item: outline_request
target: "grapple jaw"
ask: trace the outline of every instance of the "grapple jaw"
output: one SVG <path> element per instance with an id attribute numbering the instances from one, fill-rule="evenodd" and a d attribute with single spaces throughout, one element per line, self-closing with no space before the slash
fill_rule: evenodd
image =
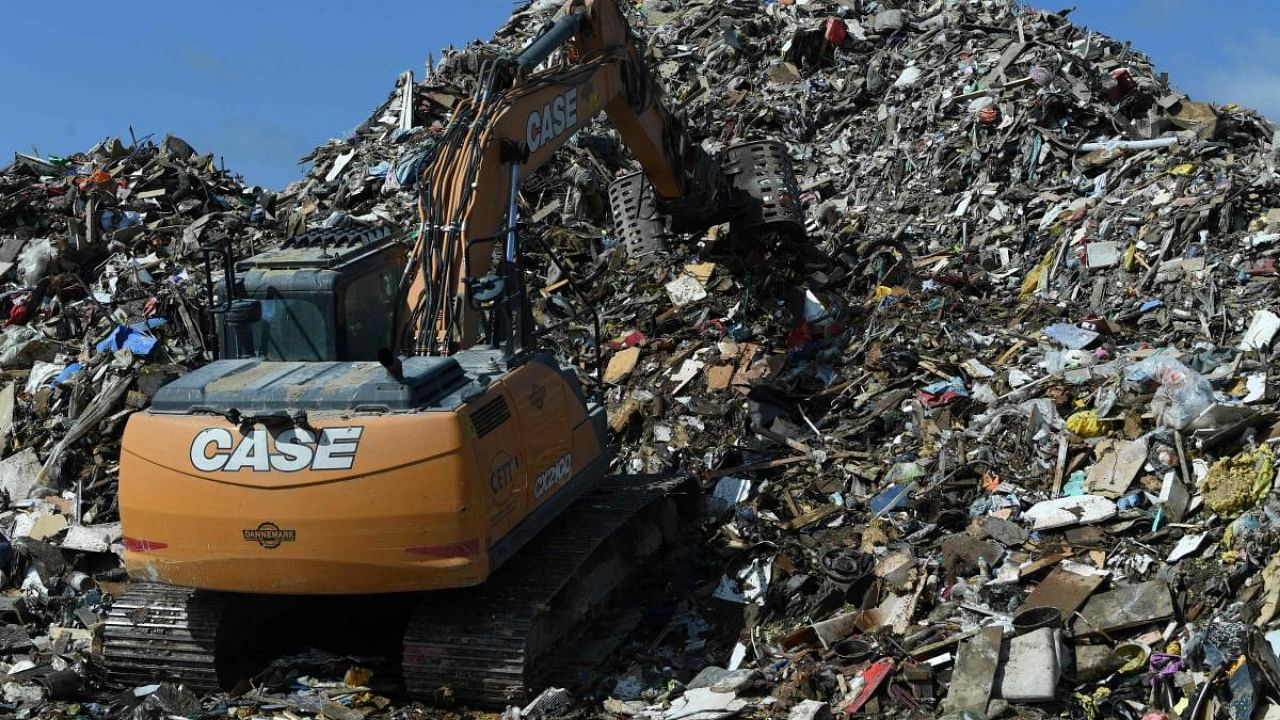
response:
<path id="1" fill-rule="evenodd" d="M 756 141 L 728 147 L 722 157 L 706 156 L 714 165 L 699 173 L 712 187 L 694 197 L 665 202 L 658 198 L 644 173 L 637 172 L 617 179 L 610 185 L 609 196 L 615 232 L 628 256 L 638 259 L 665 250 L 677 235 L 698 231 L 729 221 L 733 233 L 761 243 L 770 237 L 804 238 L 805 230 L 797 180 L 783 144 L 775 141 Z"/>

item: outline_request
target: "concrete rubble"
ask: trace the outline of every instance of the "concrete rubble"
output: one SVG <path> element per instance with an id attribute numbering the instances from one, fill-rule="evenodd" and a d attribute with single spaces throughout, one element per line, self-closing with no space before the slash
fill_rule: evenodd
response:
<path id="1" fill-rule="evenodd" d="M 1010 3 L 968 0 L 640 0 L 630 20 L 646 37 L 671 99 L 712 150 L 768 136 L 784 140 L 800 179 L 809 239 L 735 247 L 725 231 L 671 239 L 656 253 L 629 255 L 612 234 L 604 188 L 635 165 L 605 121 L 579 133 L 521 192 L 539 322 L 554 325 L 556 304 L 575 297 L 597 307 L 604 327 L 598 342 L 587 319 L 561 323 L 551 340 L 609 405 L 618 473 L 694 473 L 708 495 L 705 531 L 665 617 L 647 624 L 596 678 L 506 712 L 513 717 L 890 717 L 1253 718 L 1280 699 L 1280 501 L 1274 486 L 1278 392 L 1271 382 L 1280 288 L 1280 133 L 1253 110 L 1194 102 L 1130 46 L 1071 24 L 1070 17 Z M 105 688 L 95 667 L 94 632 L 125 580 L 114 492 L 123 422 L 164 382 L 209 359 L 205 250 L 229 245 L 242 256 L 309 228 L 350 224 L 416 227 L 416 171 L 485 58 L 524 45 L 559 4 L 541 0 L 519 8 L 492 41 L 446 51 L 422 81 L 402 74 L 388 98 L 353 134 L 315 149 L 304 177 L 278 193 L 250 186 L 176 137 L 115 139 L 70 157 L 18 155 L 0 175 L 0 368 L 2 590 L 0 594 L 0 715 L 19 717 L 415 718 L 438 712 L 396 696 L 395 682 L 344 658 L 281 663 L 245 694 L 198 697 L 178 685 Z M 596 383 L 596 349 L 603 350 L 603 388 Z"/>

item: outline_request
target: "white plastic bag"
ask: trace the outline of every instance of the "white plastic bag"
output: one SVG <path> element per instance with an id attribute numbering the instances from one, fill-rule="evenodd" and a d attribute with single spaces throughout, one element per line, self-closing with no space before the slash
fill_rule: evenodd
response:
<path id="1" fill-rule="evenodd" d="M 32 239 L 21 252 L 18 258 L 18 272 L 25 286 L 30 287 L 34 286 L 44 277 L 50 263 L 58 254 L 48 238 Z"/>
<path id="2" fill-rule="evenodd" d="M 1207 408 L 1214 403 L 1214 392 L 1208 380 L 1169 355 L 1156 355 L 1129 367 L 1126 373 L 1130 380 L 1147 380 L 1157 382 L 1160 386 L 1151 402 L 1151 409 L 1159 424 L 1176 429 L 1184 429 Z"/>

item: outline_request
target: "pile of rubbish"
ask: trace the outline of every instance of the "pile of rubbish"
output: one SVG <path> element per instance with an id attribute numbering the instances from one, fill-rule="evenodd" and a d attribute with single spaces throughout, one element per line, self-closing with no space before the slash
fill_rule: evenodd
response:
<path id="1" fill-rule="evenodd" d="M 274 241 L 273 194 L 245 184 L 176 136 L 157 143 L 150 138 L 105 141 L 85 152 L 65 157 L 22 154 L 0 172 L 0 382 L 0 437 L 4 440 L 0 471 L 0 622 L 0 654 L 5 674 L 0 706 L 7 717 L 23 717 L 46 698 L 77 697 L 91 678 L 93 640 L 112 596 L 125 586 L 116 488 L 121 435 L 129 415 L 146 406 L 157 388 L 207 360 L 212 339 L 203 309 L 209 306 L 204 247 L 226 248 L 243 255 Z"/>
<path id="2" fill-rule="evenodd" d="M 695 473 L 707 489 L 708 521 L 695 589 L 663 628 L 631 643 L 614 670 L 573 696 L 554 690 L 509 717 L 551 717 L 581 711 L 656 720 L 714 720 L 739 714 L 817 720 L 839 714 L 883 717 L 1280 718 L 1280 501 L 1275 490 L 1278 392 L 1269 372 L 1280 322 L 1280 191 L 1277 129 L 1252 110 L 1194 102 L 1129 46 L 1016 3 L 843 0 L 640 0 L 632 13 L 672 104 L 713 150 L 756 139 L 783 140 L 799 179 L 809 235 L 804 242 L 736 246 L 721 228 L 632 257 L 612 233 L 605 187 L 636 167 L 605 120 L 581 132 L 521 189 L 522 227 L 538 270 L 527 282 L 538 302 L 590 301 L 604 321 L 599 339 L 585 320 L 557 332 L 555 344 L 593 386 L 597 347 L 619 473 Z M 8 677 L 2 707 L 30 717 L 94 676 L 90 642 L 119 574 L 113 491 L 122 423 L 161 382 L 206 359 L 210 341 L 195 309 L 204 289 L 201 244 L 229 242 L 243 254 L 310 227 L 417 223 L 415 182 L 423 160 L 485 59 L 523 47 L 561 3 L 541 0 L 518 10 L 492 41 L 446 52 L 421 83 L 408 74 L 354 135 L 314 150 L 306 177 L 275 194 L 244 186 L 178 141 L 107 143 L 69 159 L 20 156 L 0 177 L 0 261 L 6 281 L 0 360 L 12 380 L 0 394 L 0 424 L 8 440 L 0 480 L 10 499 L 0 527 L 10 544 L 0 615 Z M 370 690 L 368 674 L 352 667 L 322 679 L 294 672 L 282 690 L 201 699 L 170 685 L 131 689 L 80 710 L 94 715 L 132 707 L 135 717 L 411 717 L 418 713 Z"/>

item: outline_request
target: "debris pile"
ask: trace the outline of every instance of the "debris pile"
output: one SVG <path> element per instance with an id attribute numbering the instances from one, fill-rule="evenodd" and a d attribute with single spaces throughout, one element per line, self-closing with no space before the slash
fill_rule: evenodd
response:
<path id="1" fill-rule="evenodd" d="M 1255 717 L 1280 696 L 1280 501 L 1274 492 L 1277 393 L 1270 370 L 1280 318 L 1275 257 L 1280 250 L 1276 128 L 1251 110 L 1198 103 L 1176 92 L 1140 53 L 1056 15 L 1009 3 L 827 0 L 642 0 L 632 16 L 676 107 L 712 150 L 767 137 L 785 142 L 800 181 L 809 229 L 804 243 L 737 245 L 720 229 L 632 258 L 611 233 L 605 187 L 635 165 L 604 120 L 581 132 L 522 189 L 523 228 L 539 270 L 528 282 L 540 304 L 581 295 L 601 313 L 602 338 L 583 320 L 556 331 L 555 341 L 593 386 L 597 347 L 620 473 L 694 472 L 705 482 L 709 518 L 698 586 L 663 629 L 634 641 L 613 673 L 577 693 L 611 714 L 668 720 L 754 714 L 812 720 L 839 713 L 889 717 Z M 9 652 L 19 677 L 4 689 L 9 708 L 33 708 L 49 691 L 21 681 L 23 671 L 54 677 L 85 644 L 108 577 L 68 543 L 79 527 L 112 520 L 110 487 L 122 415 L 145 404 L 147 369 L 196 363 L 205 345 L 191 306 L 202 292 L 194 259 L 204 235 L 234 239 L 240 252 L 311 226 L 390 223 L 413 229 L 417 170 L 483 61 L 526 44 L 560 3 L 538 1 L 516 12 L 494 41 L 447 52 L 421 84 L 403 75 L 386 102 L 351 137 L 317 148 L 306 176 L 276 195 L 245 189 L 192 153 L 104 146 L 66 166 L 23 156 L 0 179 L 0 231 L 24 245 L 0 256 L 19 272 L 2 308 L 32 306 L 5 330 L 33 338 L 34 350 L 14 350 L 15 384 L 0 401 L 15 409 L 4 479 L 58 469 L 56 492 L 22 506 L 30 484 L 12 492 L 13 586 L 61 635 L 24 615 Z M 396 713 L 358 683 L 299 682 L 294 693 L 211 700 L 216 712 L 271 717 L 278 707 L 331 717 Z M 178 713 L 196 703 L 165 686 L 134 691 L 142 712 Z M 157 339 L 150 352 L 128 346 L 135 336 Z"/>
<path id="2" fill-rule="evenodd" d="M 5 589 L 0 596 L 0 655 L 6 675 L 0 705 L 7 716 L 45 700 L 76 697 L 90 677 L 90 650 L 107 605 L 126 579 L 119 557 L 122 547 L 116 492 L 121 435 L 129 415 L 146 406 L 158 387 L 205 361 L 212 339 L 204 310 L 209 304 L 204 246 L 248 253 L 274 240 L 272 194 L 244 184 L 176 136 L 161 141 L 109 139 L 86 152 L 66 157 L 19 154 L 0 174 L 0 366 L 0 437 L 5 441 L 0 467 L 0 575 Z"/>
<path id="3" fill-rule="evenodd" d="M 550 241 L 574 286 L 585 288 L 604 318 L 604 379 L 621 472 L 698 472 L 710 496 L 708 578 L 654 646 L 649 637 L 605 694 L 608 711 L 642 717 L 845 714 L 995 717 L 1013 710 L 1079 716 L 1247 716 L 1280 692 L 1273 558 L 1280 549 L 1273 492 L 1276 395 L 1269 371 L 1277 328 L 1274 255 L 1279 221 L 1275 129 L 1251 110 L 1198 103 L 1174 91 L 1142 55 L 1056 15 L 999 3 L 644 3 L 652 60 L 676 105 L 713 150 L 764 137 L 785 140 L 800 181 L 810 232 L 806 245 L 734 247 L 723 232 L 686 240 L 650 257 L 625 257 L 600 213 L 599 187 L 635 165 L 619 165 L 620 144 L 605 122 L 581 134 L 524 194 L 530 233 Z M 589 366 L 593 340 L 585 326 L 562 337 L 562 350 Z M 535 283 L 543 297 L 570 294 L 559 266 Z"/>

